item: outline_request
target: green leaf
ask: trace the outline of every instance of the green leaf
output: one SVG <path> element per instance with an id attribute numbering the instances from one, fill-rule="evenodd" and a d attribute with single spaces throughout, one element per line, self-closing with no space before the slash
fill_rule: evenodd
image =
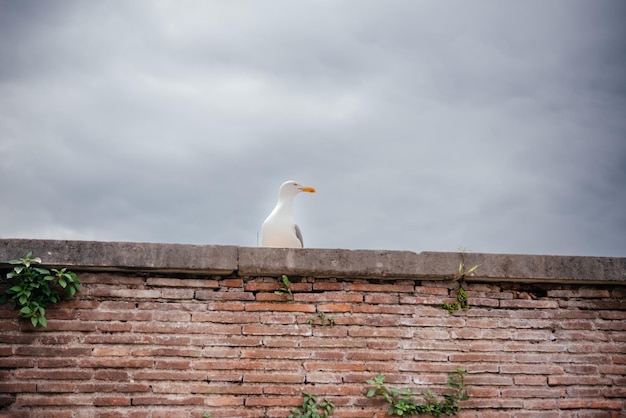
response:
<path id="1" fill-rule="evenodd" d="M 368 397 L 372 397 L 376 395 L 376 390 L 374 389 L 372 389 L 368 391 L 365 396 Z"/>
<path id="2" fill-rule="evenodd" d="M 465 274 L 468 275 L 475 271 L 480 265 L 475 265 L 469 269 Z"/>
<path id="3" fill-rule="evenodd" d="M 31 308 L 27 306 L 26 306 L 19 310 L 20 314 L 26 315 L 26 316 L 31 314 L 32 312 Z"/>
<path id="4" fill-rule="evenodd" d="M 36 327 L 38 323 L 38 318 L 34 316 L 33 317 L 32 315 L 31 320 L 32 325 Z"/>

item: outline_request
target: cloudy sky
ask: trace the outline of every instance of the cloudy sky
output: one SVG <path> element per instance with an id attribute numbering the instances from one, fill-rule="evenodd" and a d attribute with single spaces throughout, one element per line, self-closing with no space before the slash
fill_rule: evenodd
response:
<path id="1" fill-rule="evenodd" d="M 626 3 L 620 0 L 526 0 L 522 2 L 439 0 L 271 0 L 267 1 L 167 0 L 56 1 L 0 0 L 0 237 L 137 241 L 256 246 L 261 224 L 275 204 L 279 185 L 289 178 L 317 188 L 318 193 L 298 195 L 294 211 L 308 247 L 426 251 L 456 251 L 460 246 L 475 252 L 626 256 Z"/>

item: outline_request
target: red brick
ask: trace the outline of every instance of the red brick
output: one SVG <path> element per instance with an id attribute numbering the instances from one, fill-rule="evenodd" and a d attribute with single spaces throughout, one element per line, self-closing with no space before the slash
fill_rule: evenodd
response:
<path id="1" fill-rule="evenodd" d="M 45 358 L 37 360 L 37 367 L 42 368 L 72 368 L 77 366 L 77 359 L 59 358 L 55 358 L 47 359 Z"/>
<path id="2" fill-rule="evenodd" d="M 295 325 L 297 316 L 291 313 L 278 313 L 264 312 L 266 313 L 254 314 L 251 315 L 256 316 L 256 322 L 263 324 L 288 324 Z"/>
<path id="3" fill-rule="evenodd" d="M 612 399 L 608 400 L 592 400 L 589 405 L 589 408 L 594 409 L 604 409 L 604 410 L 608 409 L 623 410 L 624 406 L 623 400 L 617 400 Z"/>
<path id="4" fill-rule="evenodd" d="M 328 303 L 324 304 L 320 304 L 317 308 L 319 312 L 331 313 L 344 312 L 351 312 L 352 308 L 352 304 L 346 303 Z"/>
<path id="5" fill-rule="evenodd" d="M 555 309 L 559 308 L 558 302 L 554 300 L 543 299 L 541 300 L 532 300 L 515 299 L 511 300 L 500 300 L 500 308 L 520 308 L 543 309 Z"/>
<path id="6" fill-rule="evenodd" d="M 242 279 L 225 279 L 220 281 L 220 286 L 225 287 L 243 288 L 244 284 Z"/>
<path id="7" fill-rule="evenodd" d="M 209 406 L 240 406 L 244 404 L 244 398 L 240 397 L 227 396 L 213 397 L 209 397 L 205 398 L 205 404 Z"/>
<path id="8" fill-rule="evenodd" d="M 89 380 L 93 375 L 93 371 L 87 370 L 70 370 L 66 369 L 60 370 L 46 369 L 42 370 L 34 369 L 22 369 L 13 371 L 16 379 L 27 379 L 50 380 Z"/>
<path id="9" fill-rule="evenodd" d="M 325 292 L 321 293 L 312 293 L 294 294 L 294 300 L 298 302 L 328 303 L 359 303 L 363 302 L 363 295 L 359 294 L 346 293 L 342 292 Z"/>
<path id="10" fill-rule="evenodd" d="M 53 394 L 49 396 L 45 395 L 27 395 L 25 394 L 18 397 L 17 398 L 14 405 L 17 407 L 36 406 L 80 406 L 91 405 L 93 404 L 93 400 L 91 396 L 86 396 L 74 394 Z"/>
<path id="11" fill-rule="evenodd" d="M 190 369 L 191 362 L 188 360 L 177 360 L 179 359 L 171 360 L 157 360 L 153 362 L 155 365 L 155 369 L 178 370 L 186 370 Z"/>
<path id="12" fill-rule="evenodd" d="M 531 375 L 517 375 L 513 377 L 515 385 L 522 386 L 543 386 L 547 385 L 547 376 Z"/>
<path id="13" fill-rule="evenodd" d="M 208 311 L 244 311 L 245 305 L 240 302 L 208 302 Z"/>
<path id="14" fill-rule="evenodd" d="M 20 346 L 15 349 L 15 354 L 21 356 L 35 356 L 39 357 L 43 356 L 52 357 L 74 357 L 87 356 L 91 354 L 91 348 L 87 347 L 75 347 L 53 346 L 54 347 L 46 346 Z"/>
<path id="15" fill-rule="evenodd" d="M 267 311 L 290 312 L 308 312 L 312 313 L 316 311 L 316 307 L 313 305 L 302 304 L 296 303 L 247 303 L 245 307 L 245 311 Z"/>
<path id="16" fill-rule="evenodd" d="M 244 373 L 243 378 L 243 382 L 258 383 L 291 383 L 289 384 L 298 383 L 303 383 L 305 379 L 304 375 L 293 373 L 279 373 L 275 372 L 267 373 Z"/>
<path id="17" fill-rule="evenodd" d="M 4 382 L 0 382 L 0 393 L 16 393 L 31 392 L 35 392 L 37 387 L 36 384 L 32 383 Z"/>
<path id="18" fill-rule="evenodd" d="M 347 283 L 347 290 L 351 292 L 378 292 L 401 293 L 410 293 L 415 291 L 415 286 L 412 284 L 379 284 L 357 283 Z"/>
<path id="19" fill-rule="evenodd" d="M 561 398 L 565 396 L 565 392 L 561 389 L 556 389 L 552 388 L 548 389 L 544 388 L 504 388 L 501 392 L 503 398 L 509 399 L 518 398 Z"/>
<path id="20" fill-rule="evenodd" d="M 79 360 L 79 364 L 82 369 L 89 368 L 149 368 L 153 366 L 154 362 L 152 359 L 143 359 L 110 357 L 96 357 L 92 358 L 87 358 Z"/>
<path id="21" fill-rule="evenodd" d="M 365 303 L 374 304 L 399 304 L 399 296 L 392 294 L 366 294 L 364 300 Z"/>
<path id="22" fill-rule="evenodd" d="M 147 286 L 175 287 L 192 288 L 219 288 L 220 284 L 217 280 L 203 279 L 190 279 L 168 278 L 149 278 L 145 281 Z"/>
<path id="23" fill-rule="evenodd" d="M 316 290 L 329 292 L 334 291 L 340 291 L 344 290 L 344 284 L 340 282 L 322 282 L 316 281 L 313 285 L 313 290 Z"/>
<path id="24" fill-rule="evenodd" d="M 550 386 L 565 385 L 607 385 L 611 384 L 611 380 L 609 378 L 605 378 L 598 376 L 548 376 L 548 383 Z"/>
<path id="25" fill-rule="evenodd" d="M 134 396 L 132 399 L 132 405 L 204 405 L 204 398 L 200 396 L 184 396 L 180 395 L 160 396 L 140 395 L 142 396 Z"/>
<path id="26" fill-rule="evenodd" d="M 208 291 L 200 290 L 195 292 L 195 299 L 199 300 L 222 301 L 250 301 L 255 299 L 254 294 L 250 292 L 236 291 Z"/>
<path id="27" fill-rule="evenodd" d="M 182 334 L 195 334 L 199 333 L 212 335 L 213 334 L 227 334 L 229 335 L 240 334 L 242 328 L 238 325 L 211 324 L 203 323 L 166 323 L 153 322 L 149 323 L 138 323 L 133 326 L 133 331 L 140 333 Z"/>
<path id="28" fill-rule="evenodd" d="M 186 371 L 170 371 L 142 370 L 132 371 L 132 377 L 136 380 L 160 380 L 183 381 L 183 380 L 200 381 L 206 380 L 206 372 Z"/>
<path id="29" fill-rule="evenodd" d="M 100 288 L 89 288 L 89 295 L 92 297 L 103 297 L 105 298 L 110 297 L 115 298 L 142 299 L 155 299 L 161 297 L 161 291 L 159 290 L 126 289 Z"/>
<path id="30" fill-rule="evenodd" d="M 590 401 L 589 400 L 581 399 L 562 399 L 557 401 L 558 407 L 562 409 L 582 409 L 587 407 Z"/>
<path id="31" fill-rule="evenodd" d="M 13 418 L 26 418 L 30 417 L 29 411 L 16 411 L 6 412 L 0 411 L 0 417 Z M 15 396 L 0 393 L 0 407 L 5 407 L 11 405 L 15 400 Z"/>
<path id="32" fill-rule="evenodd" d="M 311 335 L 311 330 L 307 327 L 300 327 L 292 325 L 287 326 L 283 325 L 274 324 L 268 325 L 249 325 L 247 324 L 242 326 L 242 331 L 243 335 Z"/>
<path id="33" fill-rule="evenodd" d="M 564 373 L 563 367 L 559 366 L 553 366 L 542 364 L 506 364 L 504 365 L 500 365 L 500 373 L 505 374 L 541 374 L 560 375 Z"/>
<path id="34" fill-rule="evenodd" d="M 154 347 L 141 347 L 132 349 L 132 355 L 135 356 L 164 357 L 180 357 L 187 358 L 202 357 L 202 350 L 199 348 L 191 348 L 169 347 Z"/>
<path id="35" fill-rule="evenodd" d="M 412 315 L 416 312 L 416 308 L 414 306 L 402 305 L 357 305 L 352 305 L 352 312 L 355 313 L 382 314 L 405 315 Z"/>
<path id="36" fill-rule="evenodd" d="M 129 406 L 131 403 L 131 398 L 127 396 L 97 396 L 94 400 L 94 406 Z"/>
<path id="37" fill-rule="evenodd" d="M 258 302 L 282 302 L 290 298 L 286 295 L 284 294 L 268 293 L 257 293 L 255 296 L 255 300 Z M 299 300 L 299 297 L 298 299 L 294 298 L 294 300 Z"/>

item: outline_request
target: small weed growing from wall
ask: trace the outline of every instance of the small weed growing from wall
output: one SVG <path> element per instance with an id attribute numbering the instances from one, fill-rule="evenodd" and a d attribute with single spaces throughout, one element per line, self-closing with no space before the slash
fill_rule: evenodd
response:
<path id="1" fill-rule="evenodd" d="M 332 415 L 334 411 L 334 404 L 329 400 L 325 398 L 322 401 L 318 402 L 316 397 L 312 394 L 308 392 L 302 392 L 304 398 L 302 406 L 294 409 L 290 412 L 289 418 L 326 418 Z"/>
<path id="2" fill-rule="evenodd" d="M 441 396 L 429 390 L 423 395 L 423 402 L 416 398 L 410 389 L 405 389 L 401 390 L 390 387 L 384 383 L 385 375 L 379 375 L 365 382 L 375 387 L 366 392 L 365 396 L 370 398 L 381 396 L 391 405 L 387 412 L 390 416 L 412 416 L 422 414 L 429 414 L 436 417 L 443 415 L 454 415 L 458 414 L 461 408 L 460 401 L 468 399 L 467 389 L 464 383 L 464 376 L 467 370 L 463 368 L 458 368 L 449 374 L 448 384 L 452 389 L 452 391 Z"/>
<path id="3" fill-rule="evenodd" d="M 19 310 L 18 317 L 29 318 L 33 326 L 46 327 L 45 308 L 51 304 L 57 303 L 65 297 L 71 298 L 81 289 L 81 285 L 75 273 L 70 272 L 65 268 L 59 270 L 55 269 L 49 270 L 32 266 L 41 263 L 40 257 L 33 257 L 31 252 L 24 258 L 8 261 L 12 265 L 17 265 L 5 277 L 14 285 L 8 288 L 0 297 L 0 304 L 4 304 L 11 300 L 14 308 Z"/>
<path id="4" fill-rule="evenodd" d="M 463 250 L 460 250 L 461 258 L 457 271 L 454 275 L 445 277 L 447 279 L 457 283 L 456 294 L 456 301 L 451 303 L 444 303 L 441 307 L 451 313 L 452 313 L 458 310 L 467 310 L 470 308 L 468 300 L 468 295 L 462 284 L 465 280 L 466 276 L 471 274 L 481 265 L 475 265 L 466 270 Z"/>
<path id="5" fill-rule="evenodd" d="M 441 306 L 445 309 L 450 313 L 454 312 L 461 309 L 466 310 L 470 309 L 467 292 L 462 288 L 461 282 L 458 282 L 456 291 L 457 293 L 456 302 L 449 303 L 445 303 Z"/>
<path id="6" fill-rule="evenodd" d="M 279 281 L 281 288 L 273 293 L 281 295 L 286 295 L 288 299 L 293 299 L 293 295 L 291 289 L 291 283 L 287 275 L 282 275 Z"/>
<path id="7" fill-rule="evenodd" d="M 323 312 L 317 312 L 319 313 L 315 316 L 308 318 L 307 323 L 308 324 L 314 325 L 316 324 L 316 320 L 318 319 L 320 320 L 319 324 L 323 327 L 333 327 L 335 324 L 335 320 L 332 316 L 328 316 Z"/>

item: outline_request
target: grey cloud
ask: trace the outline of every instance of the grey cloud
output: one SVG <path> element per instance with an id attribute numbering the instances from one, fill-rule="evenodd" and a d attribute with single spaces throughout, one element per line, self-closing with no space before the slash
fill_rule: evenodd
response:
<path id="1" fill-rule="evenodd" d="M 63 1 L 56 7 L 36 7 L 30 2 L 2 2 L 0 33 L 0 186 L 10 198 L 0 205 L 0 236 L 23 236 L 254 245 L 261 222 L 274 205 L 279 183 L 290 178 L 318 187 L 318 194 L 297 197 L 296 214 L 308 246 L 455 251 L 461 245 L 475 251 L 611 255 L 623 254 L 626 150 L 624 143 L 624 32 L 618 15 L 625 8 L 618 2 L 528 2 L 503 5 L 485 0 L 464 8 L 455 2 L 288 2 L 272 2 L 273 7 L 256 2 L 123 2 L 91 3 Z"/>

